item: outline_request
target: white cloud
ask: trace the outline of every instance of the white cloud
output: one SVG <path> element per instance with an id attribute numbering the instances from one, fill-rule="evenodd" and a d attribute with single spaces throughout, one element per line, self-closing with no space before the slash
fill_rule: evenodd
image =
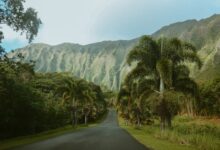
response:
<path id="1" fill-rule="evenodd" d="M 4 39 L 7 40 L 11 40 L 18 39 L 22 41 L 25 41 L 26 39 L 24 33 L 22 36 L 21 33 L 13 31 L 11 28 L 5 25 L 2 25 L 1 28 L 3 29 L 1 29 L 4 33 Z"/>
<path id="2" fill-rule="evenodd" d="M 73 42 L 85 44 L 90 42 L 95 39 L 93 39 L 91 33 L 98 17 L 102 12 L 105 8 L 113 0 L 107 0 L 109 1 L 103 0 L 83 0 L 79 1 L 73 0 L 64 0 L 60 1 L 44 0 L 29 0 L 26 5 L 33 7 L 39 12 L 39 15 L 43 23 L 43 25 L 39 33 L 39 35 L 36 41 L 49 43 L 51 44 L 55 44 L 63 42 Z"/>
<path id="3" fill-rule="evenodd" d="M 189 19 L 207 17 L 213 13 L 220 12 L 220 7 L 216 6 L 213 10 L 213 4 L 210 4 L 210 0 L 186 0 L 182 1 L 176 0 L 103 0 L 26 0 L 25 6 L 35 8 L 38 12 L 43 24 L 40 29 L 37 37 L 34 42 L 41 42 L 51 44 L 58 44 L 64 42 L 70 42 L 84 44 L 105 40 L 127 39 L 134 38 L 144 34 L 149 34 L 160 28 L 162 26 L 178 21 Z M 26 36 L 21 36 L 5 26 L 4 31 L 6 40 L 20 39 L 24 41 Z M 213 0 L 216 4 L 219 4 L 219 0 Z"/>

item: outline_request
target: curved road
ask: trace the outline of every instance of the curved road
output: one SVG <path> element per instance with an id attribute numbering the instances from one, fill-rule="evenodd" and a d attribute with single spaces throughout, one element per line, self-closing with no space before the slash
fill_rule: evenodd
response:
<path id="1" fill-rule="evenodd" d="M 116 112 L 113 110 L 109 110 L 108 116 L 107 117 L 104 122 L 99 125 L 99 126 L 82 130 L 53 138 L 40 142 L 25 146 L 18 149 L 16 150 L 147 150 L 143 145 L 139 143 L 132 137 L 123 129 L 118 126 L 117 117 Z"/>

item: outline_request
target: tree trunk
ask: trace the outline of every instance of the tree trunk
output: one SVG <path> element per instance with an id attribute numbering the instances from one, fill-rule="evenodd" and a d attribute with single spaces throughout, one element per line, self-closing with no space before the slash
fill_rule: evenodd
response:
<path id="1" fill-rule="evenodd" d="M 190 107 L 190 114 L 192 118 L 194 115 L 194 111 L 193 107 L 194 105 L 193 104 L 193 100 L 194 99 L 190 100 L 189 104 L 190 103 L 189 109 Z"/>
<path id="2" fill-rule="evenodd" d="M 71 114 L 72 122 L 72 126 L 76 125 L 75 124 L 75 114 L 74 116 L 75 113 L 73 109 Z"/>
<path id="3" fill-rule="evenodd" d="M 160 81 L 160 95 L 163 99 L 164 89 L 164 82 L 161 76 Z"/>
<path id="4" fill-rule="evenodd" d="M 128 119 L 125 119 L 125 126 L 128 126 Z"/>
<path id="5" fill-rule="evenodd" d="M 138 121 L 137 119 L 138 123 L 137 121 L 137 126 L 140 127 L 140 117 L 138 115 L 137 117 Z"/>
<path id="6" fill-rule="evenodd" d="M 187 114 L 189 117 L 193 117 L 194 113 L 193 107 L 193 103 L 192 100 L 190 100 L 189 96 L 187 99 L 186 97 L 186 102 Z"/>
<path id="7" fill-rule="evenodd" d="M 167 124 L 169 129 L 173 128 L 172 127 L 172 120 L 171 115 L 168 115 L 167 118 Z"/>
<path id="8" fill-rule="evenodd" d="M 75 124 L 73 125 L 77 126 L 77 111 L 75 109 L 74 116 L 74 122 Z"/>
<path id="9" fill-rule="evenodd" d="M 164 82 L 161 76 L 160 79 L 160 100 L 161 104 L 160 109 L 161 113 L 160 111 L 161 123 L 161 129 L 162 131 L 165 130 L 165 113 L 164 110 L 165 110 L 164 106 L 165 108 L 164 103 Z"/>
<path id="10" fill-rule="evenodd" d="M 76 103 L 75 98 L 73 98 L 72 101 L 72 106 L 73 116 L 72 125 L 75 126 L 76 126 L 77 122 L 76 121 L 76 105 L 75 101 Z"/>
<path id="11" fill-rule="evenodd" d="M 161 131 L 164 131 L 165 129 L 165 117 L 163 116 L 161 116 L 161 122 L 160 123 Z"/>
<path id="12" fill-rule="evenodd" d="M 87 125 L 87 114 L 85 114 L 85 125 Z"/>

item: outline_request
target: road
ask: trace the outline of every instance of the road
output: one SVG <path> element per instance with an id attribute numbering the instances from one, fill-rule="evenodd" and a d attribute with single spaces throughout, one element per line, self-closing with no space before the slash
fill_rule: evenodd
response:
<path id="1" fill-rule="evenodd" d="M 104 122 L 99 125 L 98 126 L 86 129 L 80 130 L 79 131 L 67 134 L 36 143 L 25 146 L 18 149 L 16 150 L 147 150 L 143 145 L 138 142 L 132 137 L 123 129 L 118 126 L 117 116 L 115 111 L 113 110 L 109 110 L 109 112 Z"/>

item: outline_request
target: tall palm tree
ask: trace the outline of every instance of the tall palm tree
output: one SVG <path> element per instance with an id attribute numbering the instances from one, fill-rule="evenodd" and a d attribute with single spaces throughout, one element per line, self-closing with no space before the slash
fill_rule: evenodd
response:
<path id="1" fill-rule="evenodd" d="M 94 112 L 95 117 L 96 117 L 102 113 L 106 110 L 104 98 L 102 96 L 102 92 L 100 87 L 92 83 L 88 83 L 88 82 L 82 79 L 75 79 L 71 77 L 67 77 L 59 83 L 61 85 L 57 88 L 57 92 L 62 94 L 63 100 L 63 104 L 65 104 L 71 108 L 72 114 L 72 123 L 75 127 L 76 126 L 78 121 L 78 111 L 82 112 L 84 116 L 85 124 L 87 124 L 88 120 L 88 116 L 93 112 Z M 95 107 L 96 111 L 93 111 L 94 109 Z M 103 111 L 102 112 L 98 112 L 101 111 Z"/>
<path id="2" fill-rule="evenodd" d="M 59 83 L 60 85 L 57 89 L 56 91 L 59 93 L 61 93 L 63 98 L 63 104 L 65 104 L 69 106 L 70 106 L 72 119 L 72 126 L 77 125 L 77 102 L 76 95 L 78 94 L 77 91 L 77 84 L 75 79 L 74 81 L 74 79 L 70 77 L 67 77 Z"/>
<path id="3" fill-rule="evenodd" d="M 150 79 L 141 78 L 139 79 L 133 80 L 134 76 L 139 75 L 138 72 L 138 68 L 130 72 L 126 78 L 120 91 L 119 91 L 117 103 L 118 108 L 120 111 L 122 117 L 125 118 L 126 124 L 128 124 L 128 120 L 135 122 L 138 127 L 141 125 L 142 120 L 146 119 L 146 117 L 149 117 L 149 113 L 147 109 L 143 107 L 145 107 L 147 102 L 146 101 L 146 97 L 148 97 L 152 92 L 152 88 L 154 81 Z"/>
<path id="4" fill-rule="evenodd" d="M 95 93 L 92 90 L 89 84 L 85 83 L 82 82 L 80 86 L 81 87 L 81 91 L 79 91 L 79 95 L 80 97 L 78 98 L 81 98 L 81 104 L 84 115 L 84 122 L 86 126 L 88 121 L 88 116 L 91 112 L 92 111 L 92 107 L 94 106 L 95 97 Z"/>
<path id="5" fill-rule="evenodd" d="M 126 86 L 122 86 L 122 87 L 119 92 L 117 96 L 117 101 L 116 103 L 117 109 L 119 112 L 120 116 L 122 116 L 125 120 L 125 125 L 128 125 L 128 121 L 130 118 L 129 113 L 130 115 L 131 109 L 131 97 L 130 92 Z"/>
<path id="6" fill-rule="evenodd" d="M 160 99 L 161 111 L 159 113 L 161 120 L 161 128 L 164 129 L 165 127 L 165 122 L 167 118 L 170 123 L 170 116 L 164 115 L 166 110 L 166 102 L 164 98 L 164 93 L 166 89 L 170 89 L 181 90 L 181 86 L 177 86 L 179 82 L 178 77 L 177 79 L 178 74 L 175 74 L 175 70 L 183 66 L 183 62 L 188 61 L 196 63 L 200 69 L 202 64 L 198 56 L 197 56 L 195 47 L 191 44 L 186 42 L 181 41 L 176 38 L 170 39 L 162 38 L 157 41 L 153 40 L 152 38 L 147 36 L 143 36 L 140 40 L 139 44 L 132 49 L 128 55 L 127 60 L 129 66 L 133 62 L 137 62 L 137 66 L 133 71 L 133 80 L 139 78 L 146 77 L 155 81 L 155 87 L 154 91 L 159 92 Z M 189 80 L 189 76 L 188 76 L 184 78 L 180 81 L 186 80 L 190 81 Z"/>
<path id="7" fill-rule="evenodd" d="M 173 83 L 176 90 L 177 91 L 179 91 L 185 94 L 185 95 L 182 100 L 183 100 L 182 102 L 183 108 L 182 106 L 182 111 L 187 112 L 188 115 L 190 116 L 194 115 L 193 102 L 193 100 L 198 99 L 199 96 L 198 91 L 198 84 L 197 86 L 196 82 L 189 78 L 190 71 L 189 70 L 185 65 L 178 65 L 180 66 L 176 66 L 174 70 L 174 79 L 173 77 L 174 82 Z"/>

